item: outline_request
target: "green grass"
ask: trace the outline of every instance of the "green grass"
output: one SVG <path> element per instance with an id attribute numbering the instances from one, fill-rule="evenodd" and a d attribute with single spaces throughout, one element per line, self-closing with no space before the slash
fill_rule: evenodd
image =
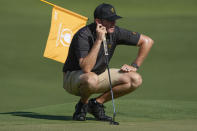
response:
<path id="1" fill-rule="evenodd" d="M 51 7 L 37 0 L 21 0 L 13 1 L 1 0 L 0 3 L 0 47 L 0 126 L 0 130 L 4 131 L 15 130 L 50 130 L 54 131 L 67 130 L 115 130 L 154 131 L 158 130 L 165 131 L 195 131 L 197 128 L 197 94 L 196 83 L 197 79 L 196 74 L 197 67 L 196 54 L 197 10 L 197 0 L 147 0 L 105 0 L 96 1 L 88 0 L 77 0 L 73 1 L 63 0 L 49 0 L 52 2 L 63 7 L 83 15 L 89 17 L 88 23 L 92 22 L 94 8 L 99 4 L 103 2 L 110 3 L 115 6 L 117 13 L 125 18 L 118 21 L 117 25 L 131 30 L 140 32 L 153 38 L 155 43 L 148 57 L 143 64 L 139 71 L 143 78 L 143 85 L 136 91 L 115 101 L 117 112 L 117 119 L 120 123 L 120 126 L 111 126 L 107 123 L 95 121 L 92 116 L 88 115 L 88 120 L 85 122 L 77 122 L 71 120 L 75 105 L 79 98 L 65 92 L 62 86 L 62 64 L 45 58 L 43 58 L 43 54 L 50 27 L 51 13 Z M 132 62 L 136 57 L 137 49 L 133 47 L 119 46 L 116 50 L 115 54 L 109 65 L 118 68 L 123 64 Z M 106 103 L 107 109 L 107 114 L 112 115 L 112 103 Z"/>
<path id="2" fill-rule="evenodd" d="M 147 130 L 157 130 L 162 127 L 165 130 L 185 130 L 192 131 L 196 129 L 197 127 L 195 123 L 197 122 L 197 111 L 196 102 L 181 101 L 155 100 L 132 100 L 127 99 L 123 100 L 116 100 L 117 110 L 117 115 L 116 119 L 120 122 L 120 126 L 116 127 L 110 126 L 108 122 L 103 122 L 95 121 L 93 117 L 88 114 L 87 121 L 83 122 L 72 121 L 72 115 L 73 109 L 68 107 L 74 107 L 74 102 L 69 103 L 61 104 L 46 106 L 41 107 L 22 110 L 15 112 L 8 112 L 0 113 L 0 130 L 29 130 L 29 128 L 33 130 L 79 130 L 79 128 L 83 130 L 91 130 L 93 129 L 100 130 L 102 125 L 102 130 Z M 108 114 L 111 114 L 112 107 L 111 103 L 107 103 L 108 108 L 106 110 Z"/>
<path id="3" fill-rule="evenodd" d="M 15 112 L 8 112 L 0 113 L 0 129 L 9 129 L 11 130 L 16 129 L 23 130 L 27 130 L 31 127 L 34 130 L 44 130 L 48 129 L 53 130 L 65 130 L 71 128 L 73 128 L 69 130 L 77 130 L 81 127 L 83 131 L 89 129 L 89 130 L 99 128 L 101 125 L 103 130 L 111 130 L 109 129 L 118 130 L 126 130 L 130 129 L 147 130 L 152 130 L 159 129 L 160 126 L 167 130 L 195 130 L 197 126 L 193 123 L 197 122 L 197 111 L 196 102 L 181 101 L 155 100 L 129 100 L 127 99 L 123 100 L 116 100 L 117 110 L 117 115 L 116 119 L 121 122 L 118 128 L 111 127 L 108 122 L 103 122 L 95 121 L 93 117 L 88 114 L 87 121 L 83 122 L 72 121 L 72 113 L 73 109 L 67 107 L 74 107 L 74 102 L 68 103 L 55 105 L 45 106 L 37 108 L 28 109 L 22 110 Z M 111 114 L 112 107 L 111 103 L 107 103 L 108 108 L 106 110 L 108 114 Z M 185 123 L 185 125 L 181 124 Z"/>

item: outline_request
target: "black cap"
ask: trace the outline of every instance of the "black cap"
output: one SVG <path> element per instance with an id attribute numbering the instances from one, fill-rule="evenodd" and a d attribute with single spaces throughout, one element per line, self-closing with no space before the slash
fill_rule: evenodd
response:
<path id="1" fill-rule="evenodd" d="M 94 12 L 94 18 L 103 19 L 111 21 L 117 20 L 118 19 L 123 17 L 117 15 L 115 10 L 113 6 L 112 5 L 103 3 L 103 4 L 100 5 L 96 7 L 95 11 Z"/>

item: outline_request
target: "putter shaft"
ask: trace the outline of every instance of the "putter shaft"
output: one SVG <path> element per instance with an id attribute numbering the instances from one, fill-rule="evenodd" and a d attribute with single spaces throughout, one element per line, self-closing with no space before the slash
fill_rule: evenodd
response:
<path id="1" fill-rule="evenodd" d="M 116 111 L 115 108 L 114 100 L 114 96 L 112 88 L 111 78 L 109 66 L 108 53 L 107 45 L 106 38 L 107 37 L 104 37 L 103 44 L 105 54 L 106 64 L 108 72 L 109 80 L 110 87 L 112 100 L 113 108 L 113 117 L 111 122 L 110 123 L 114 125 L 119 125 L 119 123 L 117 122 L 115 122 Z"/>

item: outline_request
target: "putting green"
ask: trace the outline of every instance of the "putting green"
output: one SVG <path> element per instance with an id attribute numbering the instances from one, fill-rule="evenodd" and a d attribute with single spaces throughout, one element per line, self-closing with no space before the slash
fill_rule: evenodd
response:
<path id="1" fill-rule="evenodd" d="M 195 123 L 197 122 L 197 111 L 196 102 L 180 101 L 176 101 L 148 100 L 150 101 L 142 100 L 130 100 L 125 99 L 125 100 L 116 100 L 117 115 L 116 120 L 121 124 L 118 126 L 110 126 L 108 122 L 104 122 L 96 121 L 89 113 L 87 116 L 87 121 L 83 122 L 77 121 L 73 121 L 72 118 L 73 109 L 69 107 L 74 107 L 74 103 L 70 103 L 54 105 L 30 109 L 22 110 L 15 112 L 8 112 L 0 113 L 0 130 L 30 130 L 28 129 L 37 130 L 72 130 L 70 131 L 79 130 L 100 130 L 102 126 L 102 130 L 132 130 L 130 129 L 137 130 L 159 130 L 163 131 L 168 130 L 173 131 L 178 130 L 182 131 L 183 130 L 192 131 L 196 130 L 197 126 Z M 107 114 L 112 114 L 111 103 L 107 103 Z"/>

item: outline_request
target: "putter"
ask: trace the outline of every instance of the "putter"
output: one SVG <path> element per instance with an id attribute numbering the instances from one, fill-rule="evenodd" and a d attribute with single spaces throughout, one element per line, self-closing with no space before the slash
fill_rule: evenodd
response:
<path id="1" fill-rule="evenodd" d="M 119 125 L 119 123 L 115 121 L 116 112 L 115 108 L 114 99 L 112 87 L 111 79 L 109 67 L 108 52 L 107 44 L 106 39 L 106 37 L 104 37 L 103 42 L 104 50 L 106 61 L 107 68 L 108 72 L 109 80 L 110 87 L 112 99 L 113 109 L 113 116 L 111 121 L 110 122 L 111 125 Z"/>

